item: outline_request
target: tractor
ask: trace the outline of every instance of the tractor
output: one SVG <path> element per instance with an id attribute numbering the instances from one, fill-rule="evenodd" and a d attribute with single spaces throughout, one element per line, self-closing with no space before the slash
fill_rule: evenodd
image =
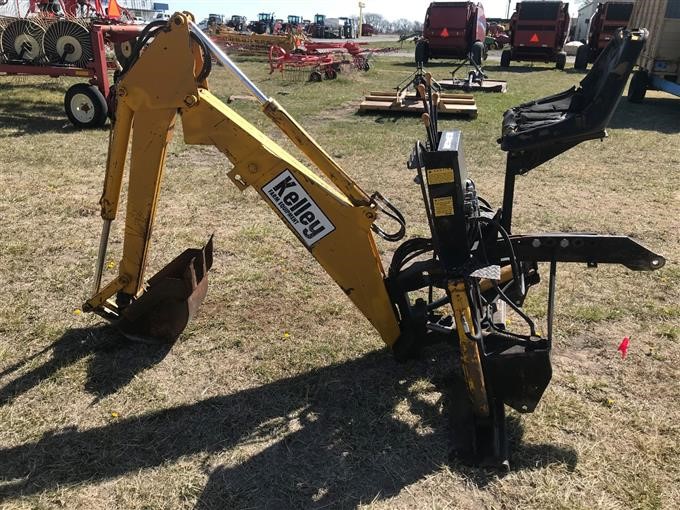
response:
<path id="1" fill-rule="evenodd" d="M 226 26 L 232 28 L 237 31 L 241 32 L 245 29 L 247 20 L 245 16 L 236 15 L 232 15 L 230 19 L 226 24 Z"/>
<path id="2" fill-rule="evenodd" d="M 263 34 L 267 32 L 272 32 L 274 23 L 274 13 L 258 13 L 258 19 L 252 21 L 248 24 L 247 28 L 251 31 L 258 34 Z"/>

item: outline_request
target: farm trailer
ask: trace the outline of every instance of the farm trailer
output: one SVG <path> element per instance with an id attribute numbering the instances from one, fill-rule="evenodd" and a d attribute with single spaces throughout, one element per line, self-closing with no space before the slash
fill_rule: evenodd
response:
<path id="1" fill-rule="evenodd" d="M 629 24 L 630 28 L 639 27 L 647 28 L 649 32 L 649 40 L 643 49 L 638 61 L 638 70 L 634 73 L 629 87 L 628 98 L 630 102 L 642 102 L 647 90 L 660 90 L 680 97 L 680 0 L 646 0 L 636 2 L 633 11 Z"/>

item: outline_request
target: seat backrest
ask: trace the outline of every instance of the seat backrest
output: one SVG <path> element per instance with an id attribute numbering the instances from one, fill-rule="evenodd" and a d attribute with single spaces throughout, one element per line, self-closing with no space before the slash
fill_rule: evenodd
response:
<path id="1" fill-rule="evenodd" d="M 509 110 L 504 115 L 501 142 L 501 148 L 509 152 L 520 152 L 524 154 L 524 163 L 517 162 L 525 172 L 584 141 L 604 137 L 606 128 L 620 100 L 630 74 L 641 52 L 648 34 L 645 28 L 637 31 L 618 30 L 591 70 L 582 80 L 579 86 L 555 95 L 522 104 Z M 535 153 L 531 157 L 527 151 Z"/>
<path id="2" fill-rule="evenodd" d="M 620 99 L 629 77 L 648 36 L 647 30 L 631 31 L 617 30 L 609 45 L 603 51 L 589 72 L 582 80 L 576 93 L 577 97 L 572 104 L 571 111 L 582 112 L 589 117 L 589 126 L 593 129 L 606 127 L 613 114 Z"/>

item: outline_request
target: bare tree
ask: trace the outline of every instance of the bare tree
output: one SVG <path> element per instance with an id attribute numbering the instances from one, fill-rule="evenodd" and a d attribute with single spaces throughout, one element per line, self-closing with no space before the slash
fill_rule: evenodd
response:
<path id="1" fill-rule="evenodd" d="M 379 26 L 383 21 L 384 23 L 384 19 L 382 15 L 375 13 L 365 13 L 364 16 L 364 22 L 370 24 L 375 28 L 378 29 Z"/>
<path id="2" fill-rule="evenodd" d="M 422 23 L 418 21 L 413 21 L 403 18 L 398 19 L 395 21 L 389 21 L 381 15 L 376 13 L 366 13 L 364 16 L 364 22 L 372 25 L 377 32 L 384 33 L 411 33 L 422 29 Z"/>
<path id="3" fill-rule="evenodd" d="M 393 31 L 399 33 L 403 33 L 412 31 L 413 22 L 410 21 L 404 18 L 400 18 L 393 22 Z"/>

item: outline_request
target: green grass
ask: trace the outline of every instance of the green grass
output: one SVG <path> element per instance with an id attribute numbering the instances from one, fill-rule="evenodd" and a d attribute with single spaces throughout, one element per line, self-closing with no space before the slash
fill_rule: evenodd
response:
<path id="1" fill-rule="evenodd" d="M 680 229 L 678 100 L 654 94 L 644 105 L 621 103 L 605 140 L 585 143 L 518 180 L 515 231 L 595 231 L 631 235 L 668 258 L 666 267 L 654 273 L 636 273 L 617 267 L 560 266 L 553 380 L 535 414 L 510 417 L 514 470 L 506 476 L 462 466 L 448 459 L 446 384 L 454 362 L 447 348 L 434 349 L 422 360 L 396 365 L 369 324 L 252 190 L 241 193 L 225 177 L 231 165 L 216 149 L 184 145 L 180 128 L 171 146 L 150 256 L 149 276 L 185 248 L 201 244 L 215 231 L 216 247 L 209 294 L 199 314 L 172 349 L 131 344 L 79 308 L 89 292 L 101 225 L 98 212 L 108 139 L 108 130 L 75 131 L 62 113 L 63 94 L 71 81 L 0 79 L 0 268 L 0 505 L 4 508 L 458 508 L 669 509 L 679 507 L 678 344 Z M 418 118 L 356 114 L 361 97 L 372 90 L 391 89 L 411 72 L 410 58 L 380 57 L 371 71 L 317 84 L 283 81 L 255 59 L 242 59 L 243 69 L 295 116 L 368 192 L 379 190 L 405 212 L 410 236 L 428 232 L 420 198 L 406 162 L 414 142 L 426 135 Z M 440 120 L 440 128 L 462 130 L 468 170 L 481 194 L 494 204 L 500 204 L 505 157 L 497 145 L 502 113 L 515 104 L 561 91 L 577 83 L 583 75 L 539 66 L 501 72 L 490 62 L 489 75 L 508 81 L 508 94 L 476 94 L 479 118 Z M 250 101 L 236 101 L 230 106 L 299 156 Z M 210 86 L 220 98 L 245 94 L 239 83 L 217 67 Z M 526 307 L 543 321 L 544 284 L 533 290 Z M 109 260 L 120 258 L 123 225 L 114 223 Z M 616 349 L 624 335 L 632 338 L 628 357 L 623 361 Z M 433 64 L 435 78 L 447 78 L 451 63 Z M 395 246 L 381 243 L 380 250 L 386 263 Z M 107 281 L 115 275 L 115 264 L 104 274 Z"/>

